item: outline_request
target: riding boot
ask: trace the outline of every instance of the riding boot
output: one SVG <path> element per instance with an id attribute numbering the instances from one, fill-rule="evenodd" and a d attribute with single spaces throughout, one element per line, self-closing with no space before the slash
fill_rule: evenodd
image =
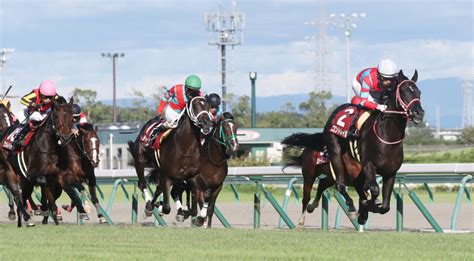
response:
<path id="1" fill-rule="evenodd" d="M 356 126 L 355 126 L 359 116 L 359 110 L 357 110 L 352 120 L 351 124 L 349 128 L 348 134 L 348 138 L 357 138 L 358 136 Z"/>
<path id="2" fill-rule="evenodd" d="M 29 129 L 28 124 L 21 129 L 14 140 L 12 144 L 13 146 L 13 150 L 15 150 L 19 149 L 24 146 L 23 145 L 24 139 L 29 131 Z"/>
<path id="3" fill-rule="evenodd" d="M 150 136 L 150 140 L 148 145 L 151 146 L 154 144 L 155 140 L 161 131 L 162 132 L 163 132 L 167 130 L 168 128 L 166 124 L 167 123 L 162 123 L 161 125 L 154 129 Z"/>

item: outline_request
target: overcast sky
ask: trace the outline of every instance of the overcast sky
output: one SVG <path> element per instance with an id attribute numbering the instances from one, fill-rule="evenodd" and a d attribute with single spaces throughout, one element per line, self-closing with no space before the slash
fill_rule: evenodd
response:
<path id="1" fill-rule="evenodd" d="M 220 54 L 216 46 L 209 45 L 203 13 L 217 11 L 220 5 L 224 10 L 230 8 L 230 1 L 208 1 L 86 0 L 0 0 L 0 48 L 15 48 L 5 69 L 6 85 L 14 84 L 13 94 L 21 95 L 38 86 L 43 79 L 51 79 L 56 81 L 60 93 L 68 96 L 75 87 L 98 90 L 99 99 L 112 99 L 112 61 L 101 57 L 101 52 L 123 52 L 126 56 L 119 59 L 117 66 L 117 98 L 130 97 L 134 88 L 149 93 L 161 85 L 170 86 L 184 81 L 186 75 L 194 73 L 202 77 L 205 91 L 220 91 Z M 351 60 L 352 76 L 364 68 L 376 65 L 381 58 L 392 58 L 410 76 L 416 68 L 421 80 L 454 77 L 473 80 L 473 1 L 439 1 L 417 0 L 411 1 L 328 1 L 324 3 L 325 14 L 347 12 L 365 12 L 367 17 L 358 21 L 351 39 Z M 250 94 L 248 71 L 258 71 L 257 95 L 262 96 L 281 94 L 306 93 L 314 89 L 316 59 L 310 52 L 315 50 L 315 43 L 305 40 L 306 36 L 316 35 L 316 28 L 303 23 L 315 20 L 319 13 L 318 1 L 293 0 L 253 1 L 237 1 L 237 9 L 245 14 L 244 44 L 229 50 L 229 68 L 231 72 L 228 92 L 240 94 Z M 327 69 L 330 80 L 327 88 L 337 95 L 345 95 L 345 49 L 342 29 L 327 27 Z"/>

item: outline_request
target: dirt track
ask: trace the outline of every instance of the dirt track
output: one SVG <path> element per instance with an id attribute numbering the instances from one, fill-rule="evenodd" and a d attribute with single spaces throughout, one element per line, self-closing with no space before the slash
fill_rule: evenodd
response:
<path id="1" fill-rule="evenodd" d="M 236 205 L 233 203 L 217 204 L 217 205 L 231 225 L 236 228 L 253 228 L 253 204 L 245 203 L 240 203 Z M 414 204 L 409 204 L 406 199 L 404 209 L 404 229 L 414 231 L 419 231 L 432 230 L 430 225 Z M 372 214 L 369 220 L 369 230 L 396 230 L 396 212 L 395 205 L 392 204 L 390 212 L 384 215 Z M 426 203 L 426 206 L 442 228 L 446 230 L 450 228 L 454 204 L 432 204 Z M 269 202 L 265 201 L 262 205 L 261 210 L 261 228 L 266 229 L 271 229 L 278 228 L 279 222 L 279 217 L 277 213 Z M 457 225 L 457 230 L 470 231 L 474 231 L 474 212 L 472 206 L 466 203 L 463 203 L 458 216 Z M 111 213 L 111 217 L 114 223 L 126 225 L 131 223 L 131 204 L 116 202 L 113 207 Z M 321 210 L 319 207 L 315 212 L 306 216 L 306 228 L 313 229 L 321 229 Z M 300 204 L 293 199 L 290 200 L 287 211 L 293 223 L 297 224 L 300 214 Z M 175 211 L 173 208 L 171 214 L 164 217 L 169 226 L 186 227 L 190 227 L 190 223 L 189 219 L 182 223 L 175 222 Z M 145 225 L 153 225 L 153 219 L 149 218 L 145 220 L 143 217 L 143 202 L 139 201 L 138 223 Z M 331 201 L 329 212 L 329 225 L 331 229 L 335 226 L 336 205 Z M 0 204 L 0 222 L 15 224 L 7 219 L 8 206 L 5 204 Z M 76 213 L 66 213 L 63 211 L 64 222 L 69 223 L 76 223 Z M 340 221 L 343 229 L 352 229 L 352 225 L 346 216 L 342 213 Z M 95 214 L 95 210 L 90 216 L 90 220 L 87 223 L 95 224 L 99 222 Z M 219 228 L 223 227 L 215 215 L 213 221 L 214 227 Z M 36 216 L 34 219 L 36 224 L 41 224 L 41 217 Z"/>

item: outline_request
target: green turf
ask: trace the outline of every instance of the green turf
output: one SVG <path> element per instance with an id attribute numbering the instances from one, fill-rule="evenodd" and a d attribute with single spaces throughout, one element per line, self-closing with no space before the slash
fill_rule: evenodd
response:
<path id="1" fill-rule="evenodd" d="M 434 260 L 473 260 L 474 256 L 472 245 L 474 234 L 455 234 L 376 232 L 326 232 L 307 230 L 303 232 L 284 230 L 216 229 L 209 230 L 201 229 L 181 229 L 134 226 L 62 225 L 58 226 L 50 225 L 19 229 L 12 225 L 0 225 L 0 260 L 17 260 L 32 259 L 37 260 L 56 259 L 69 260 L 73 259 L 102 260 L 134 260 L 169 259 L 173 260 L 244 259 L 248 260 L 263 259 L 308 259 L 317 260 L 321 259 L 356 260 L 411 260 L 415 259 Z"/>

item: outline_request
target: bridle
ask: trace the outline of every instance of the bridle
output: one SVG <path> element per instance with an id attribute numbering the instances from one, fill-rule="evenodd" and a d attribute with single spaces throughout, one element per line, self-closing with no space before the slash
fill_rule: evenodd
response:
<path id="1" fill-rule="evenodd" d="M 401 98 L 400 91 L 402 84 L 406 83 L 407 82 L 415 83 L 414 81 L 410 80 L 404 80 L 398 84 L 396 90 L 396 97 L 397 107 L 399 107 L 400 106 L 402 110 L 386 110 L 386 111 L 382 113 L 393 114 L 399 114 L 408 119 L 410 118 L 410 110 L 411 106 L 415 103 L 419 103 L 421 102 L 419 98 L 415 98 L 411 100 L 407 103 Z M 393 142 L 384 140 L 377 132 L 376 129 L 377 120 L 376 120 L 373 125 L 373 131 L 376 136 L 379 140 L 385 144 L 390 145 L 398 144 L 402 141 L 404 137 L 403 137 L 399 140 Z"/>
<path id="2" fill-rule="evenodd" d="M 225 157 L 221 162 L 215 162 L 212 158 L 212 156 L 210 152 L 210 146 L 212 141 L 216 142 L 221 145 L 225 147 L 226 151 L 231 145 L 229 141 L 231 140 L 235 140 L 233 141 L 237 142 L 237 136 L 233 131 L 231 135 L 226 135 L 224 125 L 226 122 L 230 122 L 234 120 L 231 119 L 227 119 L 220 121 L 220 124 L 219 128 L 215 128 L 212 133 L 211 142 L 209 142 L 207 147 L 209 160 L 210 160 L 212 164 L 217 166 L 221 165 L 225 161 Z M 219 129 L 219 134 L 217 138 L 216 137 L 215 132 L 216 134 L 217 129 Z"/>
<path id="3" fill-rule="evenodd" d="M 72 136 L 70 135 L 66 135 L 61 133 L 60 131 L 63 127 L 64 128 L 66 127 L 63 125 L 58 128 L 56 126 L 55 115 L 56 117 L 56 109 L 53 109 L 49 117 L 51 117 L 52 125 L 52 129 L 54 132 L 57 138 L 58 137 L 61 142 L 61 143 L 65 144 L 69 143 L 72 139 Z"/>
<path id="4" fill-rule="evenodd" d="M 195 100 L 200 99 L 206 102 L 204 97 L 196 96 L 198 97 L 194 97 L 186 106 L 187 115 L 188 115 L 190 119 L 196 127 L 200 128 L 202 133 L 205 135 L 209 134 L 211 131 L 211 129 L 210 128 L 208 132 L 204 132 L 202 128 L 204 123 L 199 121 L 199 117 L 203 114 L 207 115 L 210 121 L 213 118 L 209 112 L 209 111 L 204 110 L 200 111 L 197 115 L 194 113 L 193 107 L 192 105 Z"/>
<path id="5" fill-rule="evenodd" d="M 85 144 L 85 133 L 81 133 L 81 135 L 75 139 L 75 141 L 82 155 L 90 162 L 92 166 L 98 165 L 99 164 L 99 160 L 98 159 L 96 163 L 95 160 L 96 157 L 99 153 L 99 149 L 97 145 L 96 147 L 95 141 L 99 139 L 95 137 L 91 137 L 90 141 L 92 145 L 92 160 L 91 158 L 87 152 L 87 150 Z M 79 137 L 80 143 L 77 140 Z"/>

